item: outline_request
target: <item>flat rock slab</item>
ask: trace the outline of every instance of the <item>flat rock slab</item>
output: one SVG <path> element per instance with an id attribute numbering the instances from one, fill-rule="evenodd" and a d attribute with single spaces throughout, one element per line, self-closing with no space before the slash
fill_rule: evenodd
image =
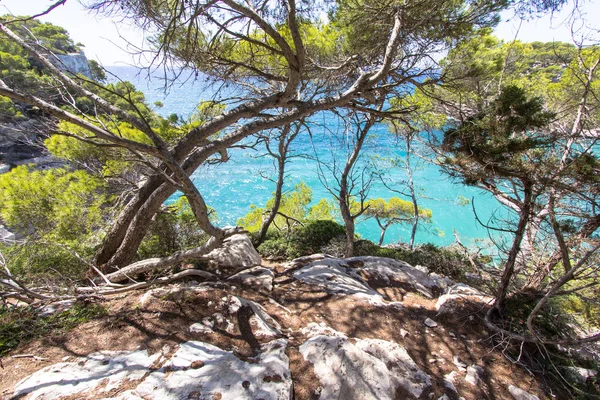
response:
<path id="1" fill-rule="evenodd" d="M 368 297 L 374 305 L 383 305 L 382 298 L 377 291 L 370 286 L 368 282 L 373 282 L 380 286 L 392 287 L 397 286 L 404 286 L 413 291 L 418 292 L 429 298 L 433 298 L 438 293 L 442 293 L 447 285 L 448 278 L 433 278 L 428 274 L 404 262 L 380 257 L 355 257 L 347 259 L 326 258 L 311 262 L 293 273 L 294 278 L 309 284 L 320 286 L 326 291 L 333 294 L 355 295 Z"/>
<path id="2" fill-rule="evenodd" d="M 508 390 L 512 397 L 516 400 L 540 400 L 537 396 L 533 395 L 522 389 L 513 385 L 508 386 Z"/>
<path id="3" fill-rule="evenodd" d="M 322 287 L 326 292 L 334 294 L 356 295 L 373 296 L 381 296 L 373 289 L 342 259 L 330 258 L 325 259 L 313 262 L 293 273 L 293 277 L 305 283 Z"/>
<path id="4" fill-rule="evenodd" d="M 150 374 L 135 390 L 135 394 L 165 400 L 194 399 L 240 399 L 289 400 L 292 384 L 288 358 L 285 354 L 286 340 L 280 339 L 267 343 L 261 347 L 261 353 L 250 362 L 242 361 L 233 354 L 208 343 L 192 341 L 184 343 L 169 361 L 159 370 Z"/>
<path id="5" fill-rule="evenodd" d="M 160 357 L 160 353 L 150 356 L 146 350 L 129 352 L 123 351 L 108 351 L 93 353 L 75 362 L 59 363 L 42 369 L 18 383 L 14 392 L 14 398 L 20 398 L 30 393 L 28 399 L 50 400 L 89 392 L 97 389 L 100 392 L 105 392 L 118 387 L 127 380 L 138 380 L 144 377 L 149 371 L 149 367 Z"/>
<path id="6" fill-rule="evenodd" d="M 314 365 L 314 371 L 322 385 L 320 399 L 369 400 L 390 400 L 398 398 L 409 399 L 418 399 L 431 388 L 431 378 L 418 367 L 403 347 L 396 343 L 377 339 L 351 339 L 343 334 L 325 326 L 312 323 L 302 332 L 310 338 L 298 348 L 304 358 Z"/>
<path id="7" fill-rule="evenodd" d="M 133 388 L 122 393 L 114 399 L 128 400 L 150 398 L 170 400 L 189 399 L 241 399 L 290 400 L 292 384 L 288 358 L 285 353 L 287 341 L 282 338 L 262 345 L 257 356 L 247 361 L 239 359 L 234 353 L 200 341 L 189 341 L 181 344 L 173 356 L 167 359 L 161 351 L 151 356 L 145 351 L 93 353 L 74 362 L 56 364 L 40 370 L 18 383 L 13 394 L 14 398 L 42 399 L 79 398 L 107 398 L 108 391 L 121 387 L 128 381 L 133 381 Z"/>
<path id="8" fill-rule="evenodd" d="M 442 293 L 448 283 L 448 278 L 433 276 L 405 262 L 382 257 L 362 256 L 364 257 L 354 257 L 344 260 L 349 264 L 353 266 L 357 271 L 364 273 L 391 286 L 400 284 L 409 286 L 415 291 L 419 292 L 429 298 L 433 298 L 438 293 Z"/>

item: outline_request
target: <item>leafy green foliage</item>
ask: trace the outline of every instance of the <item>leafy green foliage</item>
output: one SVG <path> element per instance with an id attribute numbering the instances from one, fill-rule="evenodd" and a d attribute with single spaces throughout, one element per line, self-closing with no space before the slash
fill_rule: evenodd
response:
<path id="1" fill-rule="evenodd" d="M 490 108 L 470 118 L 457 128 L 451 128 L 445 131 L 442 145 L 442 149 L 449 154 L 445 161 L 452 168 L 446 168 L 450 175 L 460 177 L 468 184 L 473 184 L 495 176 L 510 178 L 526 178 L 534 173 L 540 166 L 544 159 L 544 149 L 554 139 L 545 134 L 545 129 L 554 117 L 553 113 L 546 111 L 540 98 L 527 98 L 524 90 L 515 86 L 507 86 Z"/>
<path id="2" fill-rule="evenodd" d="M 279 210 L 280 214 L 276 216 L 274 223 L 269 230 L 279 229 L 284 231 L 297 226 L 298 221 L 301 223 L 312 220 L 334 220 L 336 206 L 326 199 L 321 199 L 315 206 L 308 207 L 312 200 L 312 190 L 303 181 L 294 186 L 293 190 L 282 195 Z M 250 232 L 256 232 L 260 230 L 262 224 L 263 216 L 266 210 L 271 210 L 275 200 L 274 197 L 267 201 L 265 208 L 257 207 L 256 205 L 252 205 L 249 213 L 245 216 L 237 221 L 237 225 L 243 227 Z"/>
<path id="3" fill-rule="evenodd" d="M 57 93 L 52 88 L 53 81 L 45 74 L 43 66 L 35 60 L 29 57 L 21 47 L 0 35 L 0 77 L 8 86 L 17 88 L 21 91 L 37 95 L 42 98 L 46 98 Z M 79 47 L 73 43 L 65 29 L 48 23 L 43 23 L 36 20 L 8 24 L 10 29 L 30 43 L 37 44 L 56 54 L 63 54 L 80 51 Z M 11 121 L 21 116 L 21 110 L 8 99 L 2 98 L 0 102 L 0 121 Z M 4 22 L 15 18 L 13 16 L 0 16 L 0 21 Z"/>
<path id="4" fill-rule="evenodd" d="M 105 204 L 107 198 L 102 192 L 103 182 L 93 177 L 82 170 L 70 171 L 63 169 L 56 169 L 41 171 L 33 170 L 26 166 L 19 166 L 8 173 L 0 175 L 0 217 L 5 221 L 7 225 L 21 232 L 33 232 L 37 236 L 55 240 L 65 243 L 82 241 L 84 237 L 91 234 L 100 223 L 102 219 L 101 207 Z"/>
<path id="5" fill-rule="evenodd" d="M 23 19 L 23 17 L 15 17 L 8 15 L 0 16 L 0 21 L 8 25 L 12 31 L 30 43 L 38 45 L 55 54 L 65 54 L 77 52 L 81 50 L 80 44 L 75 44 L 69 35 L 66 29 L 46 22 L 42 22 L 36 19 L 16 22 L 9 22 L 14 19 Z"/>
<path id="6" fill-rule="evenodd" d="M 342 0 L 337 2 L 337 8 L 329 15 L 335 27 L 341 31 L 345 40 L 343 46 L 351 53 L 361 53 L 374 54 L 386 45 L 390 30 L 393 25 L 393 19 L 396 12 L 400 13 L 402 21 L 402 29 L 403 35 L 411 40 L 413 46 L 420 39 L 429 44 L 431 48 L 439 43 L 447 43 L 451 38 L 468 35 L 477 26 L 493 24 L 497 19 L 496 12 L 505 7 L 508 3 L 504 1 L 490 1 L 468 2 L 458 1 L 444 2 L 430 1 L 408 2 L 395 0 L 382 2 L 375 0 Z"/>
<path id="7" fill-rule="evenodd" d="M 140 258 L 143 259 L 151 257 L 156 257 L 167 256 L 177 251 L 196 247 L 206 242 L 209 238 L 205 233 L 198 229 L 198 225 L 189 203 L 185 197 L 181 198 L 156 215 L 138 251 Z M 217 219 L 217 214 L 213 210 L 209 210 L 211 217 L 213 221 Z"/>
<path id="8" fill-rule="evenodd" d="M 398 197 L 393 197 L 387 200 L 380 198 L 370 199 L 365 202 L 367 208 L 363 215 L 368 218 L 374 218 L 383 224 L 389 221 L 394 221 L 398 223 L 412 220 L 414 216 L 414 207 L 412 202 L 404 200 Z M 419 217 L 425 220 L 430 220 L 432 216 L 432 212 L 430 209 L 418 208 Z"/>
<path id="9" fill-rule="evenodd" d="M 4 306 L 0 306 L 0 356 L 2 356 L 22 343 L 48 335 L 58 335 L 63 334 L 85 322 L 105 316 L 107 312 L 102 306 L 94 304 L 76 303 L 71 309 L 45 317 L 38 316 L 36 310 L 30 307 L 22 307 L 8 308 Z"/>
<path id="10" fill-rule="evenodd" d="M 303 226 L 295 228 L 289 236 L 285 236 L 279 233 L 271 233 L 263 243 L 259 246 L 258 251 L 265 256 L 273 258 L 293 259 L 301 256 L 320 252 L 325 247 L 335 238 L 341 237 L 345 235 L 345 228 L 333 221 L 329 220 L 315 220 L 307 223 Z"/>

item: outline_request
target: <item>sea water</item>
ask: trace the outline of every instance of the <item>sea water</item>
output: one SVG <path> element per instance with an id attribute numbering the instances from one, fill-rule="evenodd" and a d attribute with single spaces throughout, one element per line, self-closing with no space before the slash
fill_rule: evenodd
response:
<path id="1" fill-rule="evenodd" d="M 501 208 L 498 202 L 488 193 L 452 180 L 436 165 L 426 162 L 415 155 L 410 160 L 415 166 L 413 176 L 419 199 L 419 206 L 432 209 L 432 222 L 420 224 L 416 237 L 416 243 L 431 243 L 442 246 L 452 244 L 455 240 L 455 231 L 462 243 L 468 246 L 489 246 L 488 231 L 478 223 L 472 208 L 475 208 L 480 222 L 489 223 Z M 209 206 L 217 210 L 219 226 L 235 225 L 238 219 L 247 214 L 252 204 L 262 208 L 275 191 L 275 183 L 271 180 L 277 173 L 271 158 L 265 156 L 264 147 L 259 146 L 255 148 L 235 149 L 229 150 L 230 160 L 225 163 L 203 166 L 191 176 Z M 322 198 L 333 199 L 329 190 L 336 187 L 335 174 L 329 171 L 334 163 L 341 169 L 351 149 L 347 146 L 352 132 L 346 129 L 338 118 L 330 112 L 314 115 L 309 122 L 310 133 L 303 131 L 292 144 L 292 152 L 300 157 L 293 158 L 287 167 L 285 189 L 290 190 L 300 182 L 306 183 L 312 190 L 314 205 Z M 193 113 L 199 102 L 212 99 L 215 91 L 186 73 L 173 83 L 156 77 L 148 79 L 148 72 L 139 72 L 135 67 L 111 67 L 111 81 L 118 79 L 131 81 L 144 93 L 149 104 L 160 102 L 164 105 L 154 110 L 165 117 L 175 113 L 185 119 Z M 393 157 L 405 158 L 406 154 L 401 140 L 391 133 L 386 125 L 381 122 L 372 129 L 356 170 L 359 174 L 365 165 L 373 162 L 381 169 L 381 159 Z M 358 219 L 357 232 L 361 237 L 377 242 L 381 233 L 376 221 Z M 384 243 L 407 242 L 410 238 L 410 224 L 392 226 L 387 230 Z M 407 176 L 403 166 L 385 170 L 384 177 L 391 189 L 400 189 Z M 379 178 L 374 178 L 367 197 L 388 199 L 399 195 L 386 187 Z M 176 193 L 167 202 L 173 202 L 182 194 Z M 316 157 L 323 162 L 320 175 Z M 165 90 L 166 82 L 170 87 Z"/>

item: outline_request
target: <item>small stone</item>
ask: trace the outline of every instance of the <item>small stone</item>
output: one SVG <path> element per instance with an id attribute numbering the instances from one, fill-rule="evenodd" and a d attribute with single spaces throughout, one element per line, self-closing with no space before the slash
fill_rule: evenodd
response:
<path id="1" fill-rule="evenodd" d="M 478 383 L 480 379 L 480 375 L 483 371 L 482 368 L 475 365 L 472 365 L 467 368 L 467 374 L 465 378 L 465 381 L 470 384 L 474 386 L 476 386 Z"/>
<path id="2" fill-rule="evenodd" d="M 536 396 L 529 393 L 524 390 L 517 387 L 511 384 L 508 388 L 509 393 L 510 393 L 515 400 L 538 400 L 540 399 Z"/>
<path id="3" fill-rule="evenodd" d="M 598 372 L 594 370 L 577 367 L 563 367 L 566 376 L 572 381 L 576 382 L 580 384 L 586 384 L 589 380 L 594 378 L 598 373 Z"/>
<path id="4" fill-rule="evenodd" d="M 70 356 L 66 356 L 62 358 L 62 361 L 66 361 L 70 359 Z"/>
<path id="5" fill-rule="evenodd" d="M 438 326 L 437 322 L 436 322 L 429 318 L 427 318 L 426 320 L 425 318 L 424 324 L 428 327 L 433 328 Z"/>
<path id="6" fill-rule="evenodd" d="M 202 333 L 200 334 L 212 333 L 213 331 L 211 328 L 202 323 L 195 323 L 189 327 L 190 332 L 193 333 Z"/>
<path id="7" fill-rule="evenodd" d="M 453 359 L 453 364 L 457 367 L 458 371 L 463 372 L 467 371 L 467 364 L 460 360 L 461 359 L 457 356 L 454 356 Z"/>
<path id="8" fill-rule="evenodd" d="M 409 333 L 408 331 L 404 329 L 400 329 L 400 336 L 401 334 L 402 338 L 405 338 Z"/>
<path id="9" fill-rule="evenodd" d="M 432 358 L 427 361 L 430 363 L 436 363 L 437 361 L 437 359 L 433 358 Z"/>
<path id="10" fill-rule="evenodd" d="M 444 375 L 443 384 L 445 388 L 454 393 L 457 393 L 457 390 L 454 384 L 455 378 L 458 374 L 456 371 L 453 371 L 448 374 Z"/>

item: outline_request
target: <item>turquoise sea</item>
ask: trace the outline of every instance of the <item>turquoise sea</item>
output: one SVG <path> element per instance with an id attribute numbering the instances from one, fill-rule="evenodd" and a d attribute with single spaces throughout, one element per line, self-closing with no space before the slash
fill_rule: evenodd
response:
<path id="1" fill-rule="evenodd" d="M 421 195 L 420 206 L 432 209 L 432 223 L 421 225 L 417 235 L 417 242 L 447 245 L 455 242 L 454 229 L 458 233 L 463 244 L 469 245 L 489 243 L 487 230 L 477 223 L 471 204 L 464 205 L 464 200 L 474 198 L 479 220 L 486 222 L 500 209 L 499 203 L 490 195 L 480 190 L 455 182 L 440 172 L 438 167 L 413 156 L 412 161 L 419 166 L 414 172 L 414 181 Z M 255 149 L 235 149 L 230 151 L 231 160 L 220 165 L 202 167 L 194 173 L 193 179 L 209 205 L 217 211 L 220 225 L 235 225 L 237 219 L 245 215 L 253 204 L 263 207 L 274 191 L 275 184 L 262 176 L 275 176 L 276 171 L 271 159 L 262 156 L 265 151 L 259 147 Z M 200 101 L 211 99 L 215 89 L 205 88 L 203 83 L 191 79 L 175 81 L 165 92 L 165 80 L 158 78 L 147 79 L 147 72 L 138 73 L 135 67 L 110 67 L 110 71 L 119 79 L 132 81 L 140 91 L 144 92 L 150 105 L 159 100 L 164 105 L 155 110 L 165 116 L 175 113 L 185 118 L 189 116 Z M 339 141 L 348 134 L 332 113 L 322 113 L 313 117 L 310 123 L 312 136 L 305 132 L 297 138 L 292 147 L 294 153 L 315 156 L 330 163 L 334 159 L 339 163 L 345 161 L 348 150 Z M 316 162 L 307 158 L 297 157 L 289 164 L 286 185 L 289 189 L 302 180 L 313 190 L 313 203 L 331 196 L 319 178 Z M 370 162 L 375 157 L 405 157 L 402 146 L 383 123 L 374 128 L 368 141 L 362 163 Z M 409 241 L 410 226 L 392 226 L 387 230 L 385 243 Z M 362 237 L 375 241 L 379 239 L 380 230 L 375 221 L 358 221 L 357 230 Z M 369 193 L 370 198 L 382 197 L 387 199 L 395 195 L 376 178 Z M 387 172 L 387 180 L 398 182 L 406 179 L 404 168 L 397 168 Z M 333 183 L 332 177 L 328 175 L 327 180 Z"/>

